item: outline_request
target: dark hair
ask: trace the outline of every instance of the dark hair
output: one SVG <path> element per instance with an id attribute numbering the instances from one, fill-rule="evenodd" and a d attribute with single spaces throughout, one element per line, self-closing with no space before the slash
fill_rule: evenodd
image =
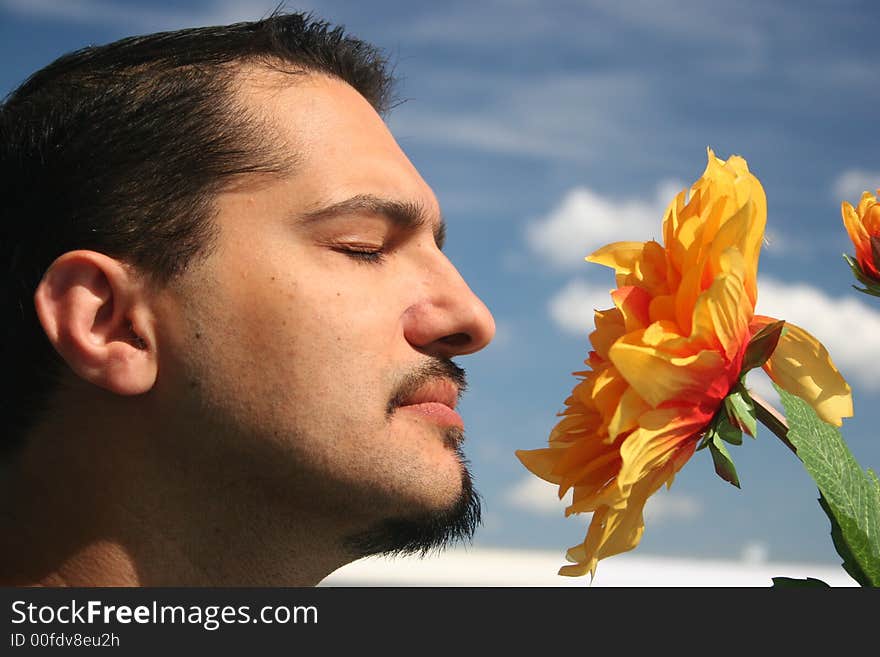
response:
<path id="1" fill-rule="evenodd" d="M 351 85 L 382 114 L 390 107 L 393 83 L 383 54 L 375 48 L 307 15 L 276 13 L 264 20 L 132 37 L 66 54 L 28 79 L 0 105 L 0 269 L 5 274 L 0 281 L 0 381 L 5 440 L 0 440 L 0 452 L 13 447 L 44 410 L 64 365 L 46 337 L 34 311 L 33 295 L 47 267 L 62 253 L 76 249 L 94 249 L 135 266 L 158 285 L 166 284 L 212 248 L 213 196 L 234 177 L 250 173 L 283 174 L 296 162 L 272 147 L 272 136 L 258 118 L 246 113 L 233 95 L 242 65 L 255 64 L 294 75 L 313 72 L 331 75 Z"/>

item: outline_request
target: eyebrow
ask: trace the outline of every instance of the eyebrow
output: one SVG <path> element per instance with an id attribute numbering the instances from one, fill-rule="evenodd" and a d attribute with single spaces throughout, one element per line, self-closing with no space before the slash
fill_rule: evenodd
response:
<path id="1" fill-rule="evenodd" d="M 361 194 L 333 204 L 309 211 L 298 218 L 304 223 L 312 223 L 348 214 L 363 213 L 384 216 L 400 228 L 410 231 L 434 224 L 433 235 L 438 248 L 443 249 L 446 235 L 446 224 L 442 216 L 435 223 L 430 212 L 425 205 L 417 201 L 405 201 L 385 198 L 369 194 Z"/>

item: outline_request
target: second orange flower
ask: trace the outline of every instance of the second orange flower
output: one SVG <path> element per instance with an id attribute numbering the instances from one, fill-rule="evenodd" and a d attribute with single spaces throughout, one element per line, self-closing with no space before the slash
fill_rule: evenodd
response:
<path id="1" fill-rule="evenodd" d="M 855 287 L 860 291 L 876 296 L 880 296 L 880 207 L 875 196 L 865 191 L 856 207 L 844 201 L 841 208 L 844 225 L 855 248 L 855 259 L 844 256 L 851 268 L 855 277 L 864 284 L 864 288 Z"/>

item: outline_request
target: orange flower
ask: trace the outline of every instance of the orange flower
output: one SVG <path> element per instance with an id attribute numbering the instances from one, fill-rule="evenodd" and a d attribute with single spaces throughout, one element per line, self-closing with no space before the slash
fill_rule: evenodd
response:
<path id="1" fill-rule="evenodd" d="M 589 336 L 592 347 L 582 372 L 549 439 L 549 448 L 517 451 L 518 458 L 534 474 L 559 486 L 560 499 L 573 487 L 573 499 L 565 515 L 592 512 L 592 520 L 584 542 L 568 550 L 567 557 L 574 564 L 561 568 L 560 575 L 594 574 L 598 560 L 635 548 L 645 528 L 642 513 L 646 500 L 664 484 L 671 485 L 676 473 L 690 458 L 731 389 L 738 385 L 748 342 L 760 329 L 777 320 L 753 315 L 757 294 L 757 268 L 766 219 L 766 201 L 763 189 L 740 156 L 720 161 L 710 149 L 705 174 L 689 189 L 678 194 L 667 209 L 663 223 L 663 246 L 656 241 L 615 243 L 603 247 L 586 259 L 615 269 L 617 288 L 610 294 L 615 307 L 595 312 L 595 329 Z M 811 403 L 823 419 L 840 426 L 842 417 L 853 414 L 849 387 L 837 371 L 822 345 L 802 329 L 788 323 L 764 368 L 778 384 Z"/>
<path id="2" fill-rule="evenodd" d="M 846 258 L 852 268 L 855 275 L 869 289 L 861 291 L 867 291 L 873 294 L 880 292 L 877 287 L 880 282 L 880 237 L 880 207 L 875 196 L 866 191 L 863 194 L 856 209 L 845 200 L 842 204 L 841 211 L 844 224 L 848 234 L 855 247 L 856 253 L 855 264 L 850 258 Z"/>

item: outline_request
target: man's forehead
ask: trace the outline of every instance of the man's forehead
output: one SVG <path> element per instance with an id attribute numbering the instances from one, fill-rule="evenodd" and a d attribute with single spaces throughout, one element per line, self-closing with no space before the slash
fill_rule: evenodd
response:
<path id="1" fill-rule="evenodd" d="M 270 136 L 269 142 L 279 157 L 292 162 L 287 182 L 297 189 L 297 214 L 305 219 L 360 211 L 385 216 L 407 228 L 429 225 L 441 244 L 446 228 L 435 195 L 402 151 L 383 120 L 365 98 L 346 82 L 324 74 L 299 70 L 281 71 L 250 64 L 241 70 L 237 92 L 238 100 Z"/>
<path id="2" fill-rule="evenodd" d="M 234 93 L 234 102 L 280 151 L 296 154 L 296 159 L 327 160 L 335 156 L 345 160 L 357 157 L 373 159 L 400 160 L 411 166 L 382 118 L 368 101 L 354 88 L 344 81 L 326 74 L 300 70 L 281 71 L 253 65 L 241 69 Z"/>
<path id="3" fill-rule="evenodd" d="M 331 125 L 338 129 L 344 126 L 369 126 L 376 130 L 388 132 L 384 121 L 366 99 L 355 89 L 344 81 L 324 73 L 295 68 L 276 69 L 261 65 L 252 64 L 242 66 L 236 75 L 236 83 L 234 89 L 235 102 L 256 120 L 278 129 L 278 137 L 284 137 L 291 141 L 290 146 L 304 147 L 311 137 L 326 133 Z"/>

